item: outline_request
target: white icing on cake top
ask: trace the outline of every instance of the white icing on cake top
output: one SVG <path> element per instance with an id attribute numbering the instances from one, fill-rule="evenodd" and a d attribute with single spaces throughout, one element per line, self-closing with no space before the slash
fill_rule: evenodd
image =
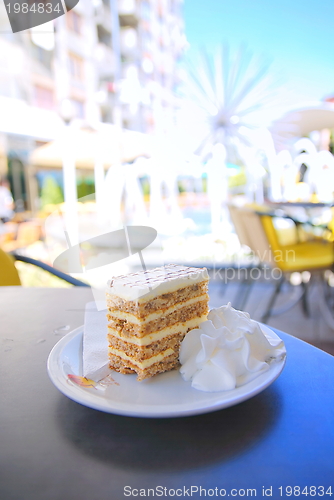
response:
<path id="1" fill-rule="evenodd" d="M 172 292 L 185 287 L 208 279 L 208 274 L 206 268 L 200 268 L 188 267 L 172 264 L 150 270 L 127 274 L 122 276 L 114 277 L 108 284 L 107 293 L 115 295 L 126 300 L 139 300 L 143 302 L 147 301 L 160 294 Z"/>

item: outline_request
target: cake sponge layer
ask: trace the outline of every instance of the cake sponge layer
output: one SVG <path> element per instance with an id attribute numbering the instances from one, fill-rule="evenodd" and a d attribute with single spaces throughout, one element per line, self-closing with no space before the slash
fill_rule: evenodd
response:
<path id="1" fill-rule="evenodd" d="M 124 360 L 121 358 L 110 353 L 109 354 L 109 366 L 111 369 L 123 374 L 133 374 L 137 373 L 137 377 L 138 381 L 145 380 L 143 379 L 149 378 L 157 374 L 172 370 L 179 367 L 180 365 L 178 358 L 178 354 L 173 354 L 163 359 L 163 360 L 153 364 L 147 368 L 142 369 L 135 365 L 129 360 Z"/>
<path id="2" fill-rule="evenodd" d="M 140 362 L 144 360 L 148 359 L 156 355 L 161 352 L 163 352 L 170 348 L 174 351 L 179 352 L 180 344 L 184 337 L 186 333 L 176 333 L 166 337 L 160 341 L 153 342 L 147 346 L 142 347 L 132 343 L 124 341 L 118 338 L 108 334 L 109 345 L 113 348 L 124 353 Z"/>
<path id="3" fill-rule="evenodd" d="M 128 301 L 117 296 L 107 293 L 107 306 L 110 312 L 114 311 L 128 313 L 134 316 L 139 320 L 143 320 L 149 316 L 156 312 L 162 313 L 171 307 L 175 304 L 181 304 L 189 300 L 203 295 L 207 293 L 207 280 L 201 282 L 189 285 L 188 285 L 173 292 L 165 293 L 157 296 L 151 300 L 146 302 Z"/>
<path id="4" fill-rule="evenodd" d="M 195 317 L 184 323 L 179 323 L 176 325 L 170 326 L 153 333 L 149 334 L 144 337 L 138 337 L 126 335 L 123 336 L 120 332 L 108 326 L 108 331 L 109 335 L 113 336 L 119 339 L 127 342 L 132 343 L 138 346 L 147 346 L 154 342 L 160 341 L 166 337 L 173 334 L 177 331 L 179 333 L 185 334 L 192 329 L 197 328 L 201 323 L 207 319 L 207 312 L 201 316 Z"/>
<path id="5" fill-rule="evenodd" d="M 109 320 L 108 326 L 120 332 L 125 336 L 130 336 L 143 337 L 151 333 L 156 332 L 170 326 L 175 325 L 178 323 L 183 323 L 195 317 L 199 317 L 208 313 L 208 307 L 207 300 L 203 300 L 189 305 L 180 309 L 175 310 L 165 316 L 164 315 L 154 320 L 147 323 L 135 324 L 123 319 L 116 318 L 111 314 L 107 314 L 108 322 Z"/>

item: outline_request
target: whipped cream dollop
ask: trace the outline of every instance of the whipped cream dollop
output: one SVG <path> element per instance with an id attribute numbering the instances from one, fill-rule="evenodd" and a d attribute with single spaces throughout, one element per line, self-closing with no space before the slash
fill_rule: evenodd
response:
<path id="1" fill-rule="evenodd" d="M 199 328 L 189 331 L 182 343 L 180 351 L 181 374 L 185 381 L 192 380 L 192 386 L 199 390 L 211 392 L 230 390 L 247 383 L 269 369 L 270 363 L 276 360 L 282 360 L 286 353 L 283 340 L 267 336 L 256 321 L 251 320 L 248 313 L 236 310 L 229 304 L 210 311 L 208 315 L 208 320 L 200 324 Z"/>

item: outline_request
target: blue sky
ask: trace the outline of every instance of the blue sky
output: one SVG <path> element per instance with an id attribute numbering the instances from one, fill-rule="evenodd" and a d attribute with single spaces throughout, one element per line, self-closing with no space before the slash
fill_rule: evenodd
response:
<path id="1" fill-rule="evenodd" d="M 272 59 L 272 71 L 283 78 L 282 96 L 287 106 L 317 101 L 329 95 L 334 95 L 334 0 L 281 0 L 274 2 L 266 0 L 184 0 L 184 15 L 186 36 L 190 46 L 189 53 L 191 55 L 204 45 L 211 52 L 220 44 L 228 42 L 232 51 L 237 50 L 243 42 L 256 54 Z"/>

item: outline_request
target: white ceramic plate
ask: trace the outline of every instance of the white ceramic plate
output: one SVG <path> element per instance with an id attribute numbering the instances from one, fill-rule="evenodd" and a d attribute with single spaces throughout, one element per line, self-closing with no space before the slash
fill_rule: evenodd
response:
<path id="1" fill-rule="evenodd" d="M 48 373 L 53 383 L 60 391 L 71 399 L 88 407 L 110 413 L 135 417 L 178 417 L 194 415 L 215 411 L 235 405 L 252 397 L 264 390 L 279 376 L 285 365 L 285 359 L 271 364 L 269 370 L 248 383 L 231 391 L 226 391 L 210 393 L 197 390 L 191 387 L 191 383 L 183 380 L 177 369 L 137 383 L 136 375 L 123 375 L 115 372 L 111 372 L 111 384 L 104 390 L 82 387 L 73 382 L 68 377 L 68 373 L 82 376 L 82 353 L 83 327 L 79 327 L 61 339 L 53 348 L 48 359 Z M 274 332 L 265 326 L 261 325 L 264 332 L 271 337 L 279 338 Z"/>

